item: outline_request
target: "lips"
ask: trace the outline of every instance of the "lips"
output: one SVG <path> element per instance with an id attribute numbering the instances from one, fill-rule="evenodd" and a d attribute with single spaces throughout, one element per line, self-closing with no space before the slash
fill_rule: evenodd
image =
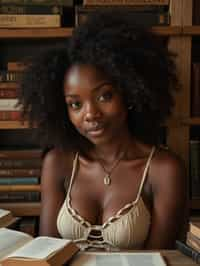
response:
<path id="1" fill-rule="evenodd" d="M 96 123 L 95 126 L 91 127 L 87 130 L 87 134 L 93 136 L 97 136 L 101 135 L 104 131 L 104 128 L 102 124 L 101 125 L 98 123 Z"/>

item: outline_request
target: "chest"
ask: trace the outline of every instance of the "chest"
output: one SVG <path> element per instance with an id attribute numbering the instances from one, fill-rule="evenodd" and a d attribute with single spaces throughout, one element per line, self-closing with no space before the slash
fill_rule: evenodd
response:
<path id="1" fill-rule="evenodd" d="M 104 185 L 104 179 L 106 175 L 105 171 L 97 164 L 90 165 L 90 167 L 79 165 L 73 179 L 70 193 L 71 201 L 71 205 L 78 213 L 81 216 L 92 224 L 102 224 L 112 216 L 113 216 L 128 203 L 136 201 L 141 192 L 148 207 L 150 208 L 150 186 L 148 180 L 144 177 L 145 161 L 141 160 L 133 163 L 122 163 L 112 172 L 110 177 L 111 181 L 110 185 Z M 143 187 L 143 181 L 145 182 Z"/>

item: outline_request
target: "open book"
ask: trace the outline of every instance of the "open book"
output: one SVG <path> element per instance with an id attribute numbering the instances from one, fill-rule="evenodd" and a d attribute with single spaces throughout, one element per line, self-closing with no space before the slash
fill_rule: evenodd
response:
<path id="1" fill-rule="evenodd" d="M 0 209 L 0 227 L 6 227 L 10 225 L 15 222 L 17 218 L 12 215 L 11 211 L 2 209 Z"/>
<path id="2" fill-rule="evenodd" d="M 0 228 L 0 265 L 5 266 L 9 266 L 13 265 L 20 266 L 34 266 L 38 265 L 42 266 L 53 265 L 62 265 L 74 255 L 79 249 L 71 240 L 62 239 L 51 237 L 39 237 L 33 238 L 29 235 L 18 231 L 12 230 L 5 228 Z"/>
<path id="3" fill-rule="evenodd" d="M 167 266 L 167 265 L 159 252 L 79 252 L 72 260 L 70 264 L 70 266 L 120 266 L 139 266 L 137 265 L 146 266 Z"/>

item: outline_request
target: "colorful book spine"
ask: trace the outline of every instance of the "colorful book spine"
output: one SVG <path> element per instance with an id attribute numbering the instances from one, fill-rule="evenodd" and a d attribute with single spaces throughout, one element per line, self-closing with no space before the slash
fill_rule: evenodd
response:
<path id="1" fill-rule="evenodd" d="M 21 177 L 25 176 L 24 177 L 28 176 L 32 177 L 36 176 L 40 176 L 41 172 L 40 169 L 0 169 L 0 177 Z"/>
<path id="2" fill-rule="evenodd" d="M 63 11 L 63 10 L 62 6 L 56 5 L 49 6 L 33 5 L 13 5 L 9 4 L 11 5 L 4 5 L 0 6 L 0 14 L 28 14 L 58 14 L 62 15 Z"/>
<path id="3" fill-rule="evenodd" d="M 130 7 L 125 6 L 121 7 L 117 6 L 107 6 L 103 7 L 103 6 L 99 7 L 85 6 L 76 6 L 75 11 L 75 22 L 76 26 L 80 25 L 86 21 L 88 16 L 94 12 L 99 11 L 105 12 L 110 11 L 110 12 L 114 11 L 118 11 L 120 15 L 125 16 L 129 22 L 134 24 L 137 23 L 137 24 L 150 27 L 151 26 L 165 25 L 169 25 L 170 21 L 170 16 L 168 12 L 138 12 L 133 9 Z"/>
<path id="4" fill-rule="evenodd" d="M 0 70 L 0 81 L 1 83 L 10 82 L 14 83 L 19 81 L 21 79 L 22 75 L 22 74 L 16 71 L 7 71 L 2 70 L 1 72 Z M 8 15 L 0 15 L 0 25 L 1 23 L 1 18 L 2 16 L 5 17 Z M 10 17 L 11 19 L 11 23 L 15 22 L 14 21 L 13 19 L 13 22 L 11 17 Z"/>
<path id="5" fill-rule="evenodd" d="M 11 177 L 13 178 L 5 177 L 0 177 L 0 185 L 30 185 L 39 184 L 39 178 L 37 177 Z"/>
<path id="6" fill-rule="evenodd" d="M 8 99 L 17 98 L 18 96 L 18 91 L 15 89 L 0 88 L 0 99 L 6 98 Z M 0 114 L 0 118 L 2 115 L 4 118 L 4 114 Z"/>
<path id="7" fill-rule="evenodd" d="M 61 27 L 61 15 L 53 15 L 55 14 L 47 15 L 10 15 L 0 14 L 0 28 L 54 28 Z"/>

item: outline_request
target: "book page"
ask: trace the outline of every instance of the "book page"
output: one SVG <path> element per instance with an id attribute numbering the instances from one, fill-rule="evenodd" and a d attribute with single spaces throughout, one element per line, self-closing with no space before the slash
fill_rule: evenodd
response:
<path id="1" fill-rule="evenodd" d="M 89 252 L 81 253 L 80 251 L 80 253 L 76 255 L 70 264 L 70 266 L 136 266 L 140 265 L 145 266 L 166 266 L 166 264 L 163 259 L 159 252 L 147 252 L 143 253 L 137 252 L 133 253 L 117 252 L 107 252 L 101 253 Z"/>
<path id="2" fill-rule="evenodd" d="M 1 259 L 6 256 L 10 253 L 14 251 L 16 249 L 24 245 L 24 244 L 32 239 L 32 237 L 27 234 L 17 231 L 5 228 L 0 228 L 0 259 Z"/>
<path id="3" fill-rule="evenodd" d="M 34 239 L 28 243 L 24 246 L 14 252 L 8 256 L 9 258 L 14 257 L 19 257 L 29 259 L 44 259 L 51 255 L 55 252 L 61 249 L 65 246 L 71 242 L 71 240 L 62 239 L 58 238 L 50 237 L 41 236 L 43 237 L 38 237 Z"/>
<path id="4" fill-rule="evenodd" d="M 2 216 L 3 217 L 10 214 L 10 211 L 2 209 L 0 209 L 0 220 Z"/>

